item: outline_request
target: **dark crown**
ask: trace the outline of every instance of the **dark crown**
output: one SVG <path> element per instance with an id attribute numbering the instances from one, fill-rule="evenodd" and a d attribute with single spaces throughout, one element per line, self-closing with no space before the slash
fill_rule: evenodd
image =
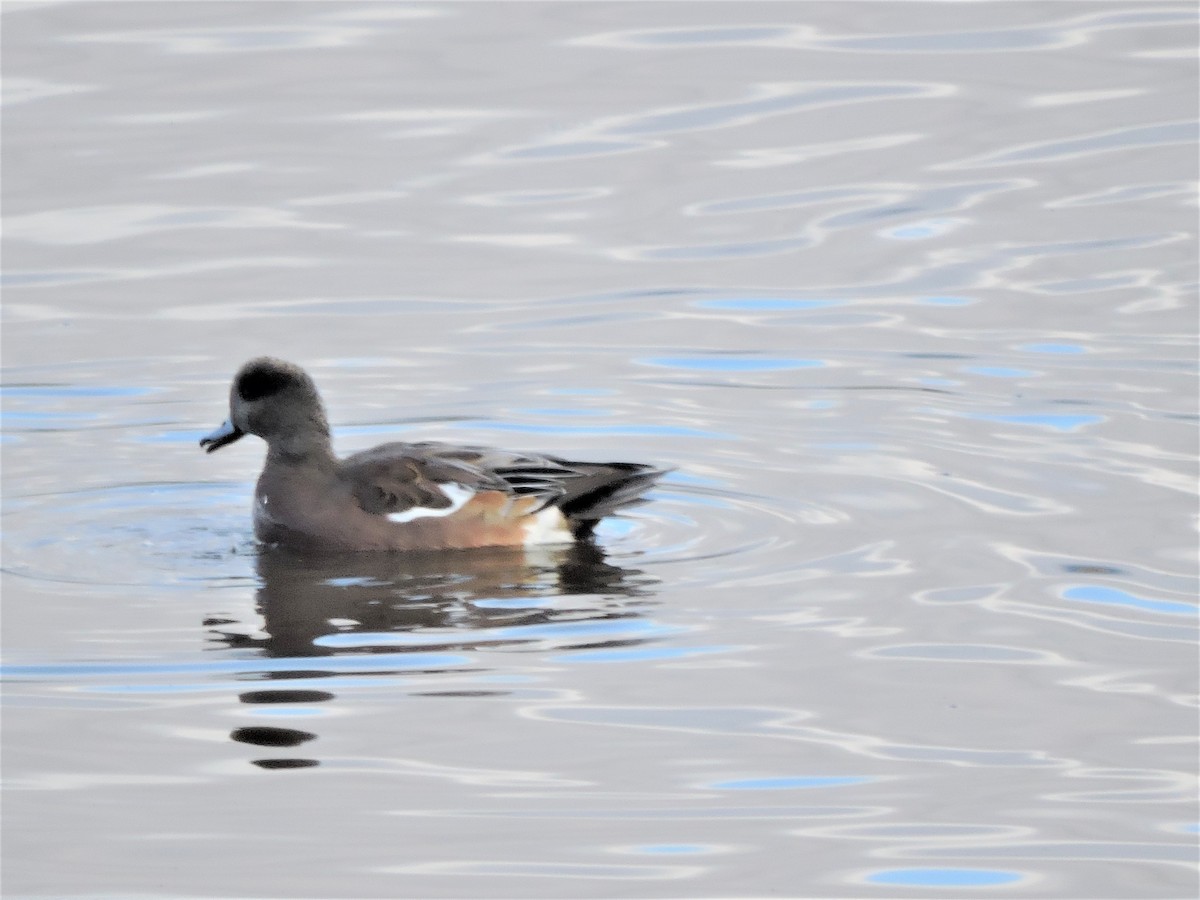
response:
<path id="1" fill-rule="evenodd" d="M 237 393 L 243 401 L 253 401 L 277 393 L 295 382 L 292 374 L 275 366 L 267 365 L 255 365 L 244 371 L 237 380 Z"/>

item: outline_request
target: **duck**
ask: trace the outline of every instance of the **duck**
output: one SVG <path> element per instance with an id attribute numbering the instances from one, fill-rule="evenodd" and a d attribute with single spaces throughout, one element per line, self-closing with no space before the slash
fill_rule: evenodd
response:
<path id="1" fill-rule="evenodd" d="M 200 439 L 200 446 L 209 454 L 252 434 L 266 442 L 266 459 L 254 491 L 253 525 L 256 538 L 264 544 L 303 552 L 332 551 L 420 552 L 570 544 L 590 539 L 599 520 L 647 501 L 644 495 L 668 469 L 644 463 L 572 461 L 549 454 L 519 452 L 433 441 L 385 443 L 340 459 L 334 452 L 328 416 L 315 383 L 303 367 L 266 355 L 244 363 L 234 376 L 229 395 L 229 416 L 217 429 Z"/>

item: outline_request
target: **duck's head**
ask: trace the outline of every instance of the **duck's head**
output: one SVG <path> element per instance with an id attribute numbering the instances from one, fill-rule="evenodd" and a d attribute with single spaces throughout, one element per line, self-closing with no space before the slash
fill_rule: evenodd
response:
<path id="1" fill-rule="evenodd" d="M 248 433 L 259 436 L 273 448 L 301 450 L 315 439 L 327 443 L 329 438 L 329 427 L 316 386 L 308 374 L 295 364 L 271 357 L 260 357 L 245 363 L 235 375 L 230 391 L 230 417 L 217 429 L 200 440 L 200 446 L 210 453 L 236 441 Z"/>

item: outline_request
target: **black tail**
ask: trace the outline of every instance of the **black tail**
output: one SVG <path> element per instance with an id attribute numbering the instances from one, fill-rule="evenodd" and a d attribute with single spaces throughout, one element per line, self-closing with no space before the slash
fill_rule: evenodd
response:
<path id="1" fill-rule="evenodd" d="M 554 502 L 560 508 L 577 537 L 583 537 L 591 533 L 599 520 L 620 510 L 645 502 L 642 495 L 651 488 L 657 479 L 669 471 L 648 465 L 631 463 L 583 463 L 569 462 L 564 464 L 578 474 L 565 483 L 566 492 Z"/>

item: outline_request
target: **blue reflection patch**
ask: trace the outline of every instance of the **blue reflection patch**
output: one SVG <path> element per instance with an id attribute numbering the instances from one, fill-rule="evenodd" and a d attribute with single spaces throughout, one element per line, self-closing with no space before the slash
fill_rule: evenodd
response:
<path id="1" fill-rule="evenodd" d="M 961 224 L 963 220 L 952 218 L 944 219 L 931 219 L 899 226 L 880 232 L 885 237 L 898 240 L 921 240 L 943 235 Z"/>
<path id="2" fill-rule="evenodd" d="M 13 665 L 0 667 L 0 677 L 13 679 L 52 678 L 82 679 L 91 676 L 195 674 L 199 675 L 228 673 L 251 674 L 296 670 L 330 672 L 364 670 L 375 671 L 446 668 L 470 664 L 471 659 L 464 655 L 427 652 L 409 652 L 352 656 L 328 657 L 229 659 L 181 663 L 143 662 Z"/>
<path id="3" fill-rule="evenodd" d="M 1060 354 L 1080 354 L 1088 352 L 1086 348 L 1080 345 L 1074 344 L 1042 343 L 1021 345 L 1018 349 L 1030 352 Z"/>
<path id="4" fill-rule="evenodd" d="M 15 422 L 36 424 L 53 423 L 57 420 L 68 421 L 72 420 L 76 421 L 93 420 L 98 417 L 98 413 L 82 412 L 44 412 L 3 410 L 3 419 L 7 422 Z"/>
<path id="5" fill-rule="evenodd" d="M 689 356 L 685 357 L 661 357 L 645 358 L 638 361 L 644 364 L 672 368 L 713 371 L 772 371 L 805 368 L 823 367 L 827 365 L 826 361 L 809 359 L 720 356 Z"/>
<path id="6" fill-rule="evenodd" d="M 1118 589 L 1099 585 L 1084 585 L 1068 588 L 1061 593 L 1064 599 L 1093 603 L 1122 606 L 1143 611 L 1162 613 L 1170 615 L 1195 615 L 1198 610 L 1197 606 L 1183 602 L 1163 600 L 1155 600 L 1139 597 Z"/>
<path id="7" fill-rule="evenodd" d="M 1098 415 L 1064 415 L 1042 414 L 970 414 L 969 418 L 1022 425 L 1027 425 L 1050 428 L 1062 432 L 1072 432 L 1097 423 L 1104 421 L 1105 417 Z"/>
<path id="8" fill-rule="evenodd" d="M 621 518 L 613 516 L 605 519 L 598 523 L 595 533 L 599 535 L 616 538 L 625 536 L 633 532 L 637 528 L 637 524 L 633 520 L 625 518 Z"/>
<path id="9" fill-rule="evenodd" d="M 1039 373 L 1031 370 L 1004 367 L 982 366 L 969 366 L 962 368 L 964 372 L 998 378 L 1012 378 L 1033 377 Z"/>
<path id="10" fill-rule="evenodd" d="M 867 776 L 794 776 L 790 777 L 779 777 L 729 780 L 709 784 L 708 788 L 722 790 L 776 790 L 799 789 L 844 786 L 872 782 L 874 778 Z"/>
<path id="11" fill-rule="evenodd" d="M 13 386 L 0 386 L 0 396 L 13 397 L 64 397 L 108 397 L 141 396 L 153 393 L 158 389 L 147 387 L 119 386 L 45 385 L 17 385 Z"/>
<path id="12" fill-rule="evenodd" d="M 938 868 L 889 869 L 871 874 L 865 879 L 868 883 L 904 886 L 935 887 L 981 887 L 1011 884 L 1024 879 L 1022 873 L 1000 870 Z"/>
<path id="13" fill-rule="evenodd" d="M 725 486 L 727 482 L 711 477 L 703 476 L 692 473 L 676 470 L 671 472 L 663 479 L 665 482 L 677 484 L 688 484 L 705 486 L 720 487 Z"/>

